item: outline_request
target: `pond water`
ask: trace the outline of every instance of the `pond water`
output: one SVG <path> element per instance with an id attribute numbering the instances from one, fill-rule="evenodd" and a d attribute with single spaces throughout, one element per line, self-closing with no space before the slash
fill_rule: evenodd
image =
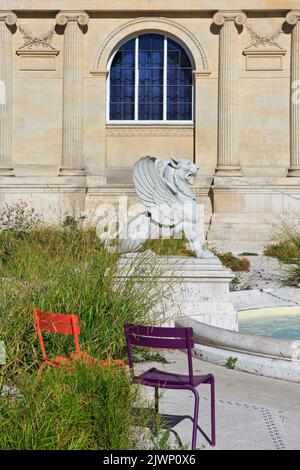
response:
<path id="1" fill-rule="evenodd" d="M 250 334 L 290 340 L 300 340 L 300 307 L 277 307 L 257 309 L 250 310 L 239 312 L 238 316 L 239 326 L 239 331 Z"/>

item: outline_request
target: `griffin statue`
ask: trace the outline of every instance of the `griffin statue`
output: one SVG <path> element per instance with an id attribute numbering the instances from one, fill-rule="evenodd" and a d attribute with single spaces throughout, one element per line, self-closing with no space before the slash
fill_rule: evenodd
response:
<path id="1" fill-rule="evenodd" d="M 144 156 L 135 163 L 133 173 L 133 182 L 138 196 L 146 209 L 131 220 L 127 226 L 120 229 L 114 235 L 110 230 L 101 234 L 100 238 L 107 246 L 110 251 L 116 251 L 120 253 L 136 252 L 148 239 L 159 238 L 170 238 L 183 233 L 188 241 L 190 248 L 198 258 L 212 258 L 213 254 L 203 248 L 200 242 L 200 223 L 204 223 L 200 218 L 199 209 L 194 194 L 188 186 L 193 184 L 198 171 L 198 166 L 187 159 L 178 159 L 173 157 L 164 161 L 151 156 Z M 117 242 L 112 244 L 112 239 Z"/>

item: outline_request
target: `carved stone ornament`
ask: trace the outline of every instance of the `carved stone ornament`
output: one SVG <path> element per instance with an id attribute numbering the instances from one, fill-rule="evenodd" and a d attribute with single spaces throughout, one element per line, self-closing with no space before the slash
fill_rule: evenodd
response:
<path id="1" fill-rule="evenodd" d="M 56 18 L 57 24 L 61 26 L 65 26 L 69 21 L 75 21 L 81 26 L 85 26 L 88 24 L 89 20 L 89 15 L 85 12 L 81 11 L 75 12 L 77 11 L 62 11 L 57 14 Z"/>
<path id="2" fill-rule="evenodd" d="M 287 13 L 286 18 L 287 23 L 291 25 L 296 25 L 300 19 L 300 10 L 291 10 L 291 11 Z"/>
<path id="3" fill-rule="evenodd" d="M 264 48 L 269 47 L 282 49 L 280 45 L 278 43 L 278 39 L 281 34 L 283 31 L 281 26 L 274 31 L 274 32 L 266 34 L 267 33 L 260 33 L 256 31 L 255 30 L 249 23 L 246 23 L 246 28 L 249 34 L 251 39 L 251 43 L 250 44 L 246 49 L 263 47 L 261 48 Z"/>
<path id="4" fill-rule="evenodd" d="M 229 11 L 219 11 L 214 14 L 213 18 L 213 22 L 217 25 L 221 26 L 227 21 L 233 21 L 238 25 L 242 25 L 246 22 L 247 18 L 246 14 L 242 11 L 231 11 L 227 10 Z"/>
<path id="5" fill-rule="evenodd" d="M 46 32 L 42 33 L 34 33 L 30 31 L 27 27 L 23 26 L 19 26 L 20 31 L 23 36 L 24 44 L 20 48 L 20 50 L 27 49 L 27 50 L 36 49 L 47 49 L 56 50 L 51 44 L 54 33 L 54 27 Z"/>
<path id="6" fill-rule="evenodd" d="M 8 26 L 12 26 L 16 24 L 17 20 L 17 17 L 15 13 L 11 11 L 0 11 L 0 21 L 5 21 L 5 22 Z"/>

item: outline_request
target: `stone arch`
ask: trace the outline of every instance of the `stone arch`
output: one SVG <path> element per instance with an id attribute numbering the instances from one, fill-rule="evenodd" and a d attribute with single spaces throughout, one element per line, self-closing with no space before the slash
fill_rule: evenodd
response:
<path id="1" fill-rule="evenodd" d="M 106 72 L 108 61 L 112 53 L 127 39 L 141 32 L 145 33 L 146 32 L 157 31 L 169 35 L 182 44 L 190 52 L 196 71 L 203 71 L 208 70 L 208 61 L 204 50 L 201 44 L 195 36 L 185 27 L 168 18 L 152 17 L 142 17 L 130 21 L 120 26 L 110 33 L 101 46 L 97 54 L 93 69 L 93 72 Z"/>

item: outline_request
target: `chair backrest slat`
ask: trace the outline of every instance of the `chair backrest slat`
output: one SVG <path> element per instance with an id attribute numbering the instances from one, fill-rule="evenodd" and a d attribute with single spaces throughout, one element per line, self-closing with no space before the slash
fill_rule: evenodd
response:
<path id="1" fill-rule="evenodd" d="M 131 333 L 130 338 L 131 344 L 143 347 L 161 348 L 176 349 L 187 349 L 187 342 L 185 338 L 159 338 L 143 336 L 138 336 Z"/>
<path id="2" fill-rule="evenodd" d="M 154 348 L 183 349 L 187 349 L 189 376 L 190 384 L 194 385 L 192 362 L 192 348 L 194 347 L 193 334 L 193 329 L 189 327 L 185 328 L 157 327 L 139 325 L 129 324 L 124 325 L 129 364 L 132 374 L 134 374 L 134 370 L 132 346 L 136 346 Z"/>
<path id="3" fill-rule="evenodd" d="M 68 325 L 61 323 L 45 321 L 46 320 L 40 320 L 39 323 L 41 330 L 45 330 L 54 333 L 58 333 L 62 334 L 71 335 L 73 334 L 73 329 L 72 325 Z"/>
<path id="4" fill-rule="evenodd" d="M 59 333 L 65 335 L 74 335 L 74 340 L 75 347 L 76 353 L 80 351 L 78 336 L 80 335 L 80 329 L 79 325 L 78 316 L 73 314 L 61 314 L 44 312 L 37 309 L 33 309 L 34 317 L 39 340 L 42 352 L 44 359 L 47 359 L 42 335 L 42 331 L 48 331 L 52 333 Z"/>
<path id="5" fill-rule="evenodd" d="M 187 338 L 187 333 L 186 328 L 182 327 L 183 328 L 165 327 L 146 326 L 142 325 L 128 325 L 130 328 L 130 333 L 132 334 L 143 335 L 153 337 L 159 337 L 168 338 L 166 337 L 175 338 Z"/>

